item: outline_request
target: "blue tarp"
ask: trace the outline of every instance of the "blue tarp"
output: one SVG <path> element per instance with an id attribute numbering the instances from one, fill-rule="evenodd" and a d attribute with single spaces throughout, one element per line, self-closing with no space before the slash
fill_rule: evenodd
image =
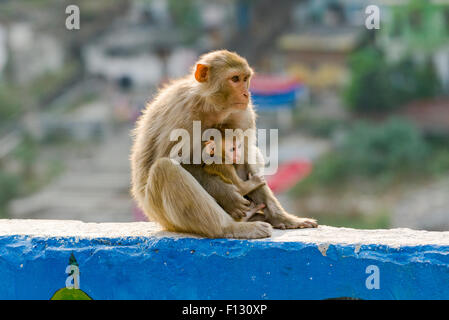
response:
<path id="1" fill-rule="evenodd" d="M 268 109 L 275 109 L 288 107 L 289 108 L 294 108 L 297 101 L 304 92 L 304 86 L 298 86 L 298 87 L 282 93 L 263 95 L 265 94 L 255 93 L 251 93 L 253 103 L 259 110 Z"/>

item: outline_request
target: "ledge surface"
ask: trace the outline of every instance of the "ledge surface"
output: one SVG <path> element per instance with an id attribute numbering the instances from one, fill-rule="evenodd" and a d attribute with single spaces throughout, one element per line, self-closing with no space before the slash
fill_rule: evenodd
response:
<path id="1" fill-rule="evenodd" d="M 361 230 L 321 226 L 317 229 L 275 230 L 271 238 L 257 240 L 207 239 L 190 235 L 162 231 L 157 224 L 149 222 L 119 223 L 85 223 L 78 221 L 52 220 L 0 220 L 0 299 L 50 299 L 57 290 L 65 287 L 70 275 L 65 273 L 69 262 L 79 268 L 80 289 L 93 299 L 320 299 L 346 297 L 366 299 L 449 299 L 449 232 L 433 232 L 404 229 L 376 230 Z M 73 253 L 76 263 L 70 258 Z"/>

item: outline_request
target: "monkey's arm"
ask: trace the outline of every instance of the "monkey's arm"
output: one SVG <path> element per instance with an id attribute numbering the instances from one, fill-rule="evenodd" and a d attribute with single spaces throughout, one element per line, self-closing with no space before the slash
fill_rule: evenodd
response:
<path id="1" fill-rule="evenodd" d="M 204 166 L 204 169 L 208 174 L 213 175 L 219 176 L 222 180 L 224 182 L 228 184 L 233 184 L 233 181 L 229 178 L 227 177 L 230 175 L 223 171 L 219 166 L 212 164 L 213 165 L 208 165 Z"/>
<path id="2" fill-rule="evenodd" d="M 181 164 L 202 186 L 217 202 L 223 209 L 235 219 L 239 219 L 246 216 L 246 212 L 250 210 L 250 201 L 244 198 L 238 191 L 236 186 L 232 184 L 228 184 L 222 181 L 220 177 L 215 175 L 209 175 L 200 165 L 186 164 Z"/>
<path id="3" fill-rule="evenodd" d="M 283 229 L 311 227 L 317 227 L 316 219 L 300 218 L 287 213 L 274 195 L 269 186 L 265 184 L 265 185 L 255 190 L 248 194 L 248 197 L 256 203 L 266 203 L 266 208 L 264 209 L 265 221 L 269 222 L 273 227 Z M 242 164 L 236 164 L 236 169 L 239 176 L 243 179 L 247 179 L 251 175 L 260 175 L 260 168 L 264 167 L 263 158 L 257 147 L 257 164 L 251 164 L 246 163 Z"/>
<path id="4" fill-rule="evenodd" d="M 266 184 L 262 177 L 257 176 L 253 176 L 247 180 L 242 180 L 238 175 L 235 167 L 231 164 L 211 164 L 204 166 L 204 170 L 208 173 L 212 175 L 217 175 L 226 183 L 235 185 L 242 196 L 244 196 L 256 189 Z"/>

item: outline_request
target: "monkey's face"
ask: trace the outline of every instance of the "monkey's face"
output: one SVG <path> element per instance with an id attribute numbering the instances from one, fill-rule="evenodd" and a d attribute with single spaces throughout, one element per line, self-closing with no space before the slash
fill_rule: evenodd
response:
<path id="1" fill-rule="evenodd" d="M 219 140 L 219 146 L 217 146 L 214 140 L 209 140 L 204 143 L 204 150 L 210 157 L 214 157 L 216 155 L 221 159 L 222 163 L 239 163 L 242 153 L 242 142 L 238 139 L 234 138 L 233 140 L 228 142 L 225 138 L 221 142 L 221 144 Z M 218 153 L 218 150 L 221 150 L 221 153 Z"/>
<path id="2" fill-rule="evenodd" d="M 197 63 L 194 75 L 196 80 L 204 85 L 210 93 L 209 100 L 212 103 L 225 109 L 232 109 L 243 110 L 247 108 L 250 101 L 249 85 L 251 77 L 253 73 L 246 60 L 236 54 L 225 51 L 219 51 L 204 59 L 204 63 Z"/>
<path id="3" fill-rule="evenodd" d="M 214 105 L 221 106 L 223 110 L 227 109 L 244 110 L 248 107 L 250 100 L 249 86 L 251 74 L 251 70 L 244 68 L 231 68 L 218 73 L 211 73 L 210 82 L 216 84 L 215 89 L 216 87 L 215 93 L 210 96 L 210 100 Z"/>
<path id="4" fill-rule="evenodd" d="M 242 151 L 242 144 L 239 140 L 235 140 L 227 145 L 226 144 L 225 142 L 225 155 L 228 159 L 228 161 L 230 161 L 235 164 L 240 162 Z"/>
<path id="5" fill-rule="evenodd" d="M 250 74 L 245 72 L 239 71 L 241 72 L 233 72 L 229 75 L 225 81 L 228 88 L 229 95 L 228 98 L 228 104 L 231 108 L 242 109 L 246 109 L 248 105 L 249 101 L 249 84 Z"/>
<path id="6" fill-rule="evenodd" d="M 235 164 L 240 162 L 241 157 L 242 153 L 242 143 L 240 139 L 236 137 L 232 137 L 234 138 L 230 141 L 223 139 L 222 144 L 222 157 L 226 164 L 227 163 L 231 163 Z"/>

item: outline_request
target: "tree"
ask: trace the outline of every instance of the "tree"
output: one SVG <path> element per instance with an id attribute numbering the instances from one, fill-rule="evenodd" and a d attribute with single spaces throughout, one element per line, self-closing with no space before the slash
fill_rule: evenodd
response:
<path id="1" fill-rule="evenodd" d="M 387 66 L 384 60 L 383 54 L 378 50 L 372 47 L 368 47 L 354 53 L 349 60 L 349 67 L 351 71 L 351 78 L 349 84 L 345 89 L 343 93 L 343 97 L 348 107 L 354 111 L 369 112 L 382 111 L 391 110 L 394 106 L 392 96 L 393 94 L 391 86 L 389 84 L 389 76 Z"/>
<path id="2" fill-rule="evenodd" d="M 397 63 L 389 64 L 385 61 L 385 56 L 381 51 L 372 47 L 368 47 L 356 52 L 350 57 L 349 64 L 351 72 L 351 79 L 348 85 L 344 90 L 343 97 L 347 105 L 351 110 L 364 113 L 385 112 L 398 108 L 413 100 L 432 97 L 436 96 L 442 92 L 442 87 L 436 73 L 435 68 L 432 62 L 429 58 L 422 63 L 418 63 L 409 56 L 405 57 Z"/>

